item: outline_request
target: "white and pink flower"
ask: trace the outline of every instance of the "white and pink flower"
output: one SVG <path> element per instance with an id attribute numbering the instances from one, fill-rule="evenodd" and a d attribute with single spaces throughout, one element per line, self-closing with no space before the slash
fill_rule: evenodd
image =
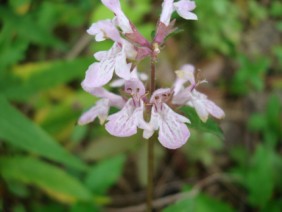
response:
<path id="1" fill-rule="evenodd" d="M 121 29 L 123 33 L 133 33 L 133 30 L 131 26 L 130 22 L 124 13 L 121 8 L 120 1 L 118 0 L 102 0 L 102 3 L 113 12 L 114 12 L 117 22 L 117 24 Z"/>
<path id="2" fill-rule="evenodd" d="M 156 35 L 153 41 L 159 44 L 162 44 L 167 36 L 172 32 L 174 31 L 174 27 L 175 21 L 171 21 L 171 17 L 174 11 L 175 11 L 183 18 L 187 20 L 197 20 L 197 15 L 190 11 L 195 10 L 196 6 L 196 5 L 194 1 L 186 0 L 181 0 L 177 2 L 174 3 L 174 0 L 164 0 L 162 6 L 162 12 L 157 26 Z"/>
<path id="3" fill-rule="evenodd" d="M 145 88 L 142 82 L 137 79 L 133 79 L 125 82 L 125 92 L 131 95 L 131 97 L 120 111 L 108 117 L 108 121 L 105 126 L 107 131 L 112 135 L 119 137 L 126 137 L 131 136 L 137 133 L 137 128 L 145 129 L 149 129 L 148 125 L 145 121 L 143 115 L 145 108 L 143 98 L 145 94 Z"/>
<path id="4" fill-rule="evenodd" d="M 153 94 L 151 98 L 150 102 L 153 106 L 152 107 L 150 125 L 151 128 L 148 130 L 144 130 L 143 137 L 148 138 L 153 135 L 154 131 L 159 130 L 158 139 L 163 146 L 170 149 L 175 149 L 180 147 L 185 144 L 190 136 L 190 133 L 185 123 L 190 123 L 189 119 L 185 117 L 174 112 L 166 103 L 168 101 L 172 98 L 172 93 L 171 89 L 157 89 Z"/>
<path id="5" fill-rule="evenodd" d="M 85 78 L 81 84 L 84 90 L 99 98 L 95 105 L 83 114 L 79 119 L 78 124 L 82 125 L 87 124 L 99 117 L 101 125 L 106 121 L 105 128 L 112 135 L 119 137 L 126 137 L 131 136 L 137 133 L 138 128 L 143 130 L 143 137 L 148 139 L 158 130 L 158 141 L 165 147 L 171 149 L 175 149 L 179 148 L 186 143 L 190 136 L 190 133 L 186 123 L 191 123 L 189 119 L 177 113 L 173 109 L 177 106 L 187 105 L 195 108 L 198 115 L 203 122 L 207 121 L 209 115 L 218 118 L 224 117 L 224 111 L 195 88 L 206 80 L 198 82 L 195 78 L 195 68 L 191 65 L 186 65 L 176 72 L 177 78 L 172 89 L 168 88 L 161 88 L 152 93 L 150 100 L 146 96 L 146 89 L 141 80 L 146 80 L 148 76 L 137 72 L 137 63 L 149 55 L 154 63 L 157 61 L 157 57 L 166 38 L 174 29 L 175 20 L 171 22 L 171 17 L 174 11 L 186 20 L 197 20 L 197 16 L 192 12 L 196 6 L 194 1 L 188 0 L 180 0 L 176 2 L 173 0 L 163 0 L 162 11 L 157 27 L 155 37 L 152 42 L 147 41 L 138 31 L 134 25 L 126 16 L 122 10 L 121 5 L 119 0 L 102 0 L 103 4 L 112 11 L 115 15 L 114 19 L 109 19 L 100 21 L 93 23 L 87 31 L 89 34 L 95 36 L 95 40 L 98 42 L 109 39 L 114 42 L 111 48 L 106 51 L 101 51 L 93 54 L 97 61 L 90 65 L 86 73 Z M 106 90 L 103 86 L 110 82 L 114 75 L 119 78 L 111 82 L 110 87 L 119 87 L 124 86 L 124 97 L 113 93 Z M 115 107 L 121 110 L 109 116 L 109 111 L 110 107 Z M 144 120 L 144 111 L 151 114 L 149 123 Z"/>
<path id="6" fill-rule="evenodd" d="M 98 21 L 97 23 L 93 23 L 87 31 L 88 34 L 93 35 L 95 36 L 95 40 L 98 42 L 103 41 L 106 39 L 110 39 L 116 42 L 120 42 L 121 41 L 121 37 L 119 32 L 115 25 L 113 20 L 108 19 L 106 20 Z"/>
<path id="7" fill-rule="evenodd" d="M 220 119 L 224 117 L 225 115 L 224 111 L 219 107 L 215 103 L 208 99 L 206 95 L 196 90 L 197 86 L 202 83 L 207 82 L 206 80 L 201 80 L 203 81 L 196 82 L 194 75 L 195 70 L 194 66 L 190 65 L 185 65 L 178 71 L 176 71 L 177 77 L 176 81 L 174 85 L 174 92 L 175 94 L 173 98 L 173 103 L 179 105 L 187 105 L 195 108 L 198 115 L 203 122 L 207 121 L 209 114 L 216 118 Z M 190 83 L 185 88 L 185 83 Z"/>
<path id="8" fill-rule="evenodd" d="M 137 53 L 132 45 L 126 40 L 122 39 L 122 42 L 120 43 L 115 42 L 111 49 L 108 51 L 102 51 L 98 52 L 94 55 L 99 62 L 96 62 L 90 65 L 86 73 L 85 80 L 93 87 L 99 87 L 103 86 L 109 82 L 113 78 L 114 72 L 119 77 L 126 80 L 129 80 L 131 75 L 130 74 L 132 64 L 127 62 L 127 58 L 135 58 Z"/>
<path id="9" fill-rule="evenodd" d="M 190 12 L 196 8 L 196 5 L 194 1 L 186 0 L 181 0 L 177 2 L 174 3 L 174 0 L 164 0 L 162 7 L 163 8 L 162 11 L 160 18 L 160 22 L 161 22 L 167 26 L 170 24 L 170 20 L 173 12 L 175 11 L 183 18 L 187 20 L 197 20 L 197 15 L 192 12 Z"/>
<path id="10" fill-rule="evenodd" d="M 98 116 L 99 119 L 101 124 L 103 124 L 107 118 L 110 107 L 122 108 L 125 104 L 125 100 L 120 96 L 110 92 L 105 89 L 101 87 L 97 88 L 91 88 L 87 87 L 87 84 L 84 84 L 84 89 L 90 93 L 94 96 L 101 98 L 101 100 L 97 101 L 96 104 L 87 111 L 80 116 L 78 123 L 80 125 L 84 125 L 94 121 Z"/>

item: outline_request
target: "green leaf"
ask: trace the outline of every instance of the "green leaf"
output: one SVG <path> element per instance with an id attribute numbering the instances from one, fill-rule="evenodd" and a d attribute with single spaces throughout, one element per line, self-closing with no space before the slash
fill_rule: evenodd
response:
<path id="1" fill-rule="evenodd" d="M 84 203 L 80 203 L 80 202 L 76 204 L 71 207 L 70 212 L 91 212 L 89 211 L 94 212 L 98 212 L 102 210 L 100 209 L 96 206 L 92 205 L 94 204 Z"/>
<path id="2" fill-rule="evenodd" d="M 75 157 L 73 156 L 58 144 L 47 134 L 40 128 L 29 120 L 7 102 L 4 98 L 0 96 L 0 137 L 3 141 L 26 151 L 38 154 L 47 158 L 64 164 L 71 167 L 82 170 L 86 167 L 85 164 Z"/>
<path id="3" fill-rule="evenodd" d="M 185 212 L 189 211 L 198 212 L 231 212 L 235 210 L 229 205 L 228 204 L 203 194 L 200 194 L 190 199 L 185 199 L 178 202 L 164 209 L 163 212 Z"/>
<path id="4" fill-rule="evenodd" d="M 198 116 L 196 112 L 193 108 L 185 106 L 185 107 L 182 108 L 182 110 L 185 115 L 185 116 L 189 118 L 191 122 L 191 127 L 197 129 L 197 130 L 211 133 L 217 136 L 221 139 L 225 138 L 222 131 L 216 122 L 210 118 L 208 119 L 206 123 L 202 122 Z"/>
<path id="5" fill-rule="evenodd" d="M 279 200 L 277 197 L 277 199 L 269 201 L 265 207 L 260 211 L 262 212 L 281 212 L 282 206 L 282 201 L 281 197 Z"/>
<path id="6" fill-rule="evenodd" d="M 51 88 L 70 81 L 77 78 L 83 78 L 85 71 L 90 63 L 93 62 L 93 59 L 87 58 L 83 58 L 70 61 L 54 61 L 40 64 L 36 64 L 35 68 L 31 70 L 33 74 L 25 80 L 21 80 L 21 81 L 2 89 L 0 92 L 4 95 L 9 99 L 15 101 L 20 101 L 20 102 L 24 101 L 33 95 L 43 90 L 49 89 Z M 29 68 L 30 64 L 26 64 L 27 68 Z M 25 68 L 22 64 L 21 69 Z"/>
<path id="7" fill-rule="evenodd" d="M 261 144 L 257 149 L 251 161 L 251 163 L 244 181 L 243 182 L 247 188 L 249 192 L 248 198 L 251 204 L 263 208 L 271 198 L 273 191 L 274 187 L 275 171 L 274 166 L 275 160 L 275 156 L 273 151 L 264 147 Z"/>
<path id="8" fill-rule="evenodd" d="M 126 158 L 124 155 L 120 155 L 103 161 L 92 167 L 85 180 L 87 186 L 96 194 L 105 194 L 109 188 L 115 184 L 120 177 L 122 173 L 123 168 Z"/>
<path id="9" fill-rule="evenodd" d="M 188 145 L 184 145 L 181 149 L 185 154 L 189 160 L 194 161 L 199 161 L 205 165 L 205 166 L 209 166 L 214 164 L 215 155 L 215 151 L 218 150 L 222 149 L 223 145 L 222 141 L 216 136 L 210 133 L 195 131 L 197 130 L 190 129 L 191 136 L 190 136 Z"/>
<path id="10" fill-rule="evenodd" d="M 264 115 L 263 114 L 253 113 L 249 119 L 248 122 L 248 127 L 251 131 L 255 131 L 264 130 L 266 127 L 267 123 Z"/>
<path id="11" fill-rule="evenodd" d="M 65 206 L 56 202 L 48 202 L 48 204 L 44 203 L 45 202 L 34 201 L 31 207 L 31 210 L 29 211 L 36 212 L 60 212 L 65 211 Z"/>
<path id="12" fill-rule="evenodd" d="M 218 200 L 214 198 L 201 194 L 203 195 L 199 195 L 196 199 L 197 210 L 195 211 L 203 212 L 201 211 L 210 212 L 231 212 L 235 210 L 231 207 L 231 206 L 224 202 Z"/>
<path id="13" fill-rule="evenodd" d="M 270 14 L 271 15 L 274 17 L 278 17 L 277 18 L 281 17 L 282 11 L 282 5 L 281 1 L 278 0 L 274 1 L 276 0 L 270 2 L 273 2 L 271 3 Z"/>
<path id="14" fill-rule="evenodd" d="M 269 98 L 267 104 L 266 112 L 268 121 L 268 125 L 273 131 L 277 132 L 277 134 L 281 133 L 282 125 L 281 116 L 282 118 L 282 105 L 280 101 L 279 97 L 273 94 Z"/>
<path id="15" fill-rule="evenodd" d="M 165 212 L 184 212 L 191 211 L 196 212 L 196 210 L 194 210 L 194 206 L 193 201 L 195 200 L 191 199 L 187 199 L 180 201 L 167 207 L 162 211 Z"/>
<path id="16" fill-rule="evenodd" d="M 91 197 L 90 192 L 76 179 L 68 174 L 64 171 L 54 166 L 47 163 L 34 158 L 25 157 L 19 156 L 14 157 L 0 157 L 0 168 L 2 176 L 6 179 L 12 180 L 16 180 L 24 183 L 33 185 L 41 189 L 51 196 L 63 202 L 72 202 L 80 200 L 85 201 L 90 201 Z"/>

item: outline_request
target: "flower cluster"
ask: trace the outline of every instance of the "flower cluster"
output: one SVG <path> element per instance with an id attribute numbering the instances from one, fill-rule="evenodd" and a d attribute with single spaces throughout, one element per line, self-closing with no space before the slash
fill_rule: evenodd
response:
<path id="1" fill-rule="evenodd" d="M 102 3 L 112 11 L 116 16 L 111 20 L 103 20 L 93 24 L 87 31 L 90 35 L 94 35 L 97 42 L 107 39 L 111 39 L 114 43 L 110 50 L 97 52 L 94 56 L 98 62 L 96 62 L 89 66 L 84 80 L 82 86 L 84 90 L 97 97 L 101 98 L 96 104 L 81 116 L 78 123 L 83 125 L 93 121 L 98 117 L 102 125 L 106 121 L 105 128 L 112 135 L 120 137 L 127 137 L 136 134 L 138 128 L 143 130 L 143 137 L 148 139 L 158 130 L 158 139 L 163 146 L 170 149 L 175 149 L 181 147 L 188 140 L 190 133 L 186 123 L 190 123 L 189 119 L 175 112 L 172 108 L 187 105 L 194 107 L 201 120 L 204 122 L 208 119 L 209 114 L 217 118 L 223 118 L 224 112 L 205 95 L 196 90 L 197 86 L 206 81 L 198 81 L 195 77 L 195 68 L 190 65 L 185 65 L 178 71 L 176 71 L 176 80 L 172 88 L 161 88 L 154 91 L 149 98 L 142 80 L 147 80 L 147 76 L 137 71 L 136 64 L 146 57 L 151 57 L 152 60 L 156 59 L 160 51 L 159 46 L 163 44 L 165 39 L 174 29 L 175 20 L 171 21 L 171 15 L 175 10 L 183 19 L 196 20 L 197 16 L 192 11 L 196 6 L 194 2 L 189 0 L 182 0 L 175 2 L 172 0 L 164 0 L 162 7 L 162 12 L 157 27 L 155 37 L 151 43 L 141 35 L 133 23 L 131 23 L 122 10 L 119 0 L 102 0 Z M 114 87 L 123 86 L 124 88 L 123 95 L 117 95 L 107 90 L 103 87 L 112 80 L 114 73 L 119 79 L 114 81 L 109 85 Z M 110 107 L 115 107 L 121 110 L 109 116 L 109 111 Z M 144 112 L 150 113 L 150 120 L 147 122 L 144 118 Z"/>

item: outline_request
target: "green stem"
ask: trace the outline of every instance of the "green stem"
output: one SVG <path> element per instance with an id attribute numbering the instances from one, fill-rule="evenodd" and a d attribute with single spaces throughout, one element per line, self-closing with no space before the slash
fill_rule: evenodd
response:
<path id="1" fill-rule="evenodd" d="M 153 137 L 151 137 L 148 142 L 148 146 L 147 165 L 147 175 L 148 173 L 147 180 L 147 212 L 151 212 L 153 208 L 152 206 L 153 196 L 153 189 L 154 185 L 153 181 L 154 171 L 154 142 Z M 155 61 L 153 57 L 151 60 L 151 75 L 150 90 L 150 94 L 152 95 L 155 89 Z"/>

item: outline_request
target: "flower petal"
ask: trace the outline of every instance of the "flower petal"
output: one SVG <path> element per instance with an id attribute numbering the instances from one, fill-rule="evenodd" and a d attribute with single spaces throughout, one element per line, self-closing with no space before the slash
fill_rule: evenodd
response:
<path id="1" fill-rule="evenodd" d="M 180 147 L 185 144 L 190 136 L 190 133 L 187 126 L 182 121 L 188 122 L 189 120 L 184 117 L 180 119 L 180 115 L 176 113 L 172 110 L 165 104 L 163 104 L 163 109 L 160 113 L 159 111 L 158 116 L 159 134 L 158 138 L 161 144 L 165 147 L 171 149 L 176 149 Z M 155 109 L 151 112 L 156 113 Z"/>
<path id="2" fill-rule="evenodd" d="M 193 97 L 192 100 L 193 107 L 194 107 L 200 119 L 204 122 L 206 122 L 208 118 L 209 113 L 207 109 L 206 110 L 205 99 L 204 101 L 200 99 L 197 99 Z"/>
<path id="3" fill-rule="evenodd" d="M 114 106 L 118 108 L 122 108 L 125 104 L 125 103 L 124 99 L 120 96 L 108 91 L 104 88 L 103 87 L 99 87 L 97 88 L 93 88 L 87 91 L 90 93 L 95 96 L 100 98 L 104 98 L 109 100 L 109 104 L 110 106 Z"/>
<path id="4" fill-rule="evenodd" d="M 98 115 L 101 125 L 106 119 L 108 115 L 109 107 L 109 100 L 105 99 L 102 99 L 95 103 L 97 104 L 84 113 L 82 115 L 79 119 L 78 122 L 79 125 L 84 125 L 94 121 Z"/>
<path id="5" fill-rule="evenodd" d="M 121 78 L 126 79 L 124 80 L 129 80 L 131 75 L 130 74 L 131 64 L 128 64 L 126 60 L 126 54 L 124 49 L 123 49 L 116 55 L 115 62 L 115 73 Z"/>
<path id="6" fill-rule="evenodd" d="M 125 81 L 124 79 L 115 79 L 117 80 L 113 80 L 110 84 L 110 87 L 122 87 L 124 85 Z"/>
<path id="7" fill-rule="evenodd" d="M 108 8 L 115 13 L 119 11 L 121 8 L 120 1 L 118 0 L 101 0 L 104 5 Z"/>
<path id="8" fill-rule="evenodd" d="M 96 87 L 100 87 L 104 85 L 110 81 L 113 75 L 114 70 L 113 61 L 109 60 L 105 60 L 102 64 L 100 63 L 93 63 L 93 64 L 89 66 L 88 70 L 86 71 L 86 75 L 84 81 L 82 82 L 82 86 L 86 91 L 92 88 Z"/>
<path id="9" fill-rule="evenodd" d="M 195 2 L 188 0 L 181 0 L 175 3 L 174 2 L 174 7 L 178 14 L 183 18 L 189 20 L 196 20 L 198 19 L 196 14 L 192 13 L 191 11 L 195 9 L 196 5 Z"/>
<path id="10" fill-rule="evenodd" d="M 206 108 L 209 113 L 216 118 L 220 119 L 223 118 L 224 118 L 225 114 L 223 110 L 213 102 L 207 99 L 206 101 L 205 99 L 205 102 Z"/>
<path id="11" fill-rule="evenodd" d="M 169 25 L 172 13 L 174 12 L 173 1 L 174 0 L 164 0 L 163 4 L 162 5 L 162 11 L 160 19 L 161 22 L 167 26 Z"/>
<path id="12" fill-rule="evenodd" d="M 137 53 L 136 49 L 135 49 L 134 45 L 131 44 L 131 43 L 124 39 L 121 40 L 122 47 L 125 53 L 127 58 L 134 60 L 136 59 Z"/>
<path id="13" fill-rule="evenodd" d="M 125 105 L 122 110 L 108 117 L 108 121 L 109 120 L 105 126 L 106 126 L 106 130 L 112 135 L 120 137 L 128 137 L 137 133 L 137 127 L 144 124 L 143 123 L 144 119 L 143 118 L 144 104 L 141 100 L 141 104 L 140 107 L 135 107 L 133 103 L 133 99 L 129 99 L 127 103 Z"/>
<path id="14" fill-rule="evenodd" d="M 144 84 L 139 79 L 133 78 L 130 80 L 126 80 L 125 82 L 124 91 L 127 93 L 137 97 L 137 96 L 140 97 L 144 95 L 146 91 L 145 88 Z"/>
<path id="15" fill-rule="evenodd" d="M 132 33 L 133 31 L 131 27 L 130 23 L 128 19 L 123 12 L 121 8 L 120 1 L 118 0 L 102 0 L 102 3 L 111 10 L 115 13 L 119 27 L 122 29 L 123 33 Z"/>
<path id="16" fill-rule="evenodd" d="M 100 52 L 96 52 L 94 55 L 95 58 L 99 61 L 106 59 L 108 51 L 98 51 Z"/>
<path id="17" fill-rule="evenodd" d="M 174 91 L 174 95 L 180 94 L 178 93 L 185 88 L 184 87 L 183 85 L 185 84 L 185 80 L 181 78 L 177 78 L 174 83 L 173 89 Z"/>
<path id="18" fill-rule="evenodd" d="M 87 33 L 91 35 L 95 35 L 95 38 L 97 42 L 102 41 L 106 39 L 106 38 L 110 38 L 112 40 L 116 42 L 120 42 L 121 40 L 120 34 L 112 20 L 107 19 L 107 20 L 98 21 L 97 23 L 93 23 L 89 29 L 88 28 Z"/>
<path id="19" fill-rule="evenodd" d="M 190 103 L 191 97 L 191 93 L 190 89 L 184 88 L 173 96 L 172 103 L 178 105 L 183 105 L 188 104 L 189 101 Z"/>
<path id="20" fill-rule="evenodd" d="M 188 81 L 189 83 L 190 81 L 191 85 L 195 85 L 196 84 L 195 79 L 194 72 L 195 74 L 195 67 L 193 65 L 187 64 L 185 65 L 183 65 L 180 70 L 176 71 L 177 77 L 177 79 L 182 79 L 183 84 Z"/>

